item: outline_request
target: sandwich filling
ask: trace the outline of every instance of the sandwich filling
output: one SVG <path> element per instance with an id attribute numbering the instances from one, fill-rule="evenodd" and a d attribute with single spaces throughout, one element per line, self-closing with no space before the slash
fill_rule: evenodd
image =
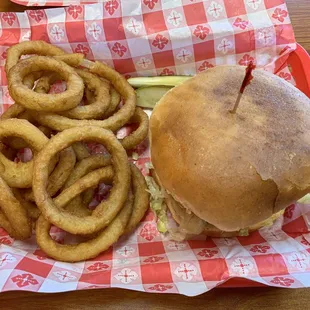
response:
<path id="1" fill-rule="evenodd" d="M 258 229 L 262 227 L 271 226 L 275 220 L 281 216 L 284 212 L 284 210 L 274 214 L 269 218 L 252 226 L 244 228 L 234 232 L 223 232 L 213 225 L 203 220 L 187 209 L 180 203 L 175 200 L 163 187 L 158 184 L 157 179 L 147 175 L 146 179 L 149 193 L 151 194 L 151 208 L 156 217 L 157 227 L 159 232 L 166 234 L 169 239 L 180 241 L 184 240 L 196 235 L 203 234 L 216 237 L 243 236 L 248 236 L 250 232 Z"/>

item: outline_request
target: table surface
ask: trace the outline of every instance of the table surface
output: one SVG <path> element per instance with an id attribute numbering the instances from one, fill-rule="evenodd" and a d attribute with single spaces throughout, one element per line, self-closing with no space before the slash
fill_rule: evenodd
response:
<path id="1" fill-rule="evenodd" d="M 0 294 L 0 308 L 5 309 L 20 309 L 21 305 L 26 309 L 60 309 L 58 308 L 69 309 L 94 310 L 102 308 L 120 310 L 132 307 L 136 310 L 148 308 L 150 310 L 172 309 L 177 308 L 181 310 L 190 308 L 216 310 L 228 309 L 243 310 L 255 309 L 259 310 L 278 309 L 309 309 L 310 305 L 310 289 L 279 289 L 278 288 L 242 288 L 228 289 L 224 288 L 216 289 L 197 297 L 191 298 L 178 295 L 163 295 L 151 294 L 115 289 L 78 291 L 59 294 L 44 294 L 21 292 L 10 292 Z M 286 0 L 297 40 L 309 53 L 310 51 L 310 0 Z M 25 7 L 13 3 L 8 0 L 0 0 L 0 12 L 7 11 L 24 11 Z"/>

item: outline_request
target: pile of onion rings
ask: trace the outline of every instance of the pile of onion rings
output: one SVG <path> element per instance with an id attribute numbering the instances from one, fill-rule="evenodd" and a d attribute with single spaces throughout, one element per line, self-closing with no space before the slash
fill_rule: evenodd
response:
<path id="1" fill-rule="evenodd" d="M 141 172 L 130 160 L 130 152 L 134 151 L 148 136 L 148 118 L 145 112 L 136 106 L 136 95 L 134 90 L 120 74 L 103 63 L 86 60 L 82 54 L 68 54 L 59 48 L 42 41 L 20 43 L 9 48 L 7 54 L 6 70 L 9 93 L 15 102 L 0 116 L 0 227 L 4 228 L 12 238 L 23 240 L 31 237 L 34 227 L 38 244 L 48 256 L 60 261 L 75 262 L 93 258 L 107 249 L 123 235 L 132 231 L 142 219 L 149 206 L 149 196 L 145 180 Z M 50 235 L 50 229 L 52 225 L 76 236 L 77 244 L 59 244 Z M 94 208 L 90 207 L 101 183 L 111 186 L 108 196 L 97 201 L 98 205 Z M 90 141 L 104 148 L 106 154 L 93 154 L 87 145 Z M 119 138 L 118 131 L 127 125 L 135 125 L 135 129 L 127 136 Z M 64 90 L 56 93 L 52 91 L 54 85 L 61 82 L 66 84 Z M 20 153 L 28 150 L 31 154 L 27 160 L 21 160 Z"/>

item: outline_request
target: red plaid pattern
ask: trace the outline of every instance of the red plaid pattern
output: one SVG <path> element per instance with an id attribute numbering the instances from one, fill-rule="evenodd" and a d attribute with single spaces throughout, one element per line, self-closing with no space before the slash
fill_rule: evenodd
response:
<path id="1" fill-rule="evenodd" d="M 251 60 L 294 84 L 294 79 L 288 67 L 283 66 L 288 55 L 295 47 L 295 40 L 284 0 L 238 0 L 234 1 L 216 0 L 212 1 L 192 0 L 175 1 L 155 0 L 127 1 L 110 0 L 103 3 L 81 6 L 88 1 L 76 1 L 75 5 L 56 9 L 28 11 L 24 13 L 0 13 L 0 110 L 4 110 L 12 101 L 8 93 L 4 66 L 7 47 L 20 41 L 41 39 L 54 44 L 70 52 L 82 52 L 89 58 L 104 61 L 127 76 L 174 75 L 191 75 L 220 64 L 232 64 L 247 65 Z M 233 277 L 244 277 L 270 286 L 287 287 L 310 287 L 310 207 L 305 205 L 295 205 L 288 208 L 284 216 L 271 227 L 266 227 L 248 237 L 209 239 L 200 236 L 193 240 L 179 242 L 164 240 L 157 231 L 153 215 L 150 211 L 131 236 L 124 236 L 110 249 L 90 261 L 72 264 L 57 262 L 49 258 L 36 246 L 35 239 L 25 242 L 15 241 L 0 228 L 0 291 L 21 290 L 44 292 L 57 292 L 80 289 L 119 287 L 148 292 L 176 293 L 194 296 L 207 291 Z M 20 4 L 31 5 L 66 5 L 73 2 L 64 0 L 14 0 Z M 146 143 L 136 149 L 141 156 L 136 165 L 146 173 L 145 163 L 149 161 Z M 64 232 L 54 228 L 51 235 L 60 242 L 64 239 Z"/>

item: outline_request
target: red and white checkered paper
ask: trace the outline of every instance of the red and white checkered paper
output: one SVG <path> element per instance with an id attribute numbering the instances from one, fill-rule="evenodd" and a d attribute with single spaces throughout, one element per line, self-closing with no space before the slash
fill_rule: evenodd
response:
<path id="1" fill-rule="evenodd" d="M 83 52 L 88 58 L 104 61 L 127 76 L 175 75 L 194 74 L 219 64 L 236 64 L 245 65 L 252 59 L 260 66 L 275 71 L 282 67 L 289 53 L 295 49 L 295 41 L 286 6 L 282 0 L 217 0 L 213 1 L 187 0 L 159 0 L 125 1 L 114 0 L 98 4 L 13 13 L 0 13 L 0 66 L 1 71 L 0 106 L 2 110 L 12 103 L 7 90 L 4 66 L 7 47 L 20 41 L 43 39 L 71 52 Z M 80 289 L 118 287 L 149 292 L 176 293 L 194 296 L 207 291 L 233 277 L 247 278 L 271 286 L 296 288 L 310 286 L 310 206 L 297 204 L 289 207 L 282 218 L 277 221 L 274 226 L 264 228 L 246 237 L 216 239 L 200 236 L 193 240 L 181 242 L 165 240 L 157 231 L 153 215 L 150 211 L 133 234 L 124 237 L 108 251 L 89 261 L 74 264 L 58 262 L 48 258 L 36 247 L 35 237 L 28 241 L 15 241 L 0 229 L 0 291 L 21 290 L 44 292 L 57 292 Z M 145 147 L 139 146 L 140 158 L 136 164 L 142 169 L 149 160 Z M 53 228 L 52 236 L 62 243 L 65 236 L 59 229 Z M 276 73 L 288 80 L 293 80 L 289 70 L 286 68 Z"/>

